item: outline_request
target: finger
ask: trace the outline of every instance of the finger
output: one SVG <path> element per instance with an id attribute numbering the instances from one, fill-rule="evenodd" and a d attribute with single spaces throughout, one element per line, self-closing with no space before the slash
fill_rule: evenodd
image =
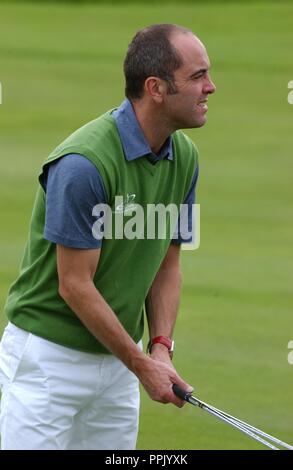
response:
<path id="1" fill-rule="evenodd" d="M 180 398 L 176 396 L 171 387 L 169 395 L 169 402 L 173 404 L 179 408 L 182 408 L 185 404 L 186 402 Z"/>
<path id="2" fill-rule="evenodd" d="M 183 380 L 178 376 L 177 375 L 177 379 L 174 383 L 182 390 L 187 393 L 192 393 L 194 389 L 193 386 L 192 386 Z"/>
<path id="3" fill-rule="evenodd" d="M 189 394 L 193 392 L 193 387 L 178 376 L 177 376 L 174 382 L 181 391 L 182 393 L 178 395 L 178 393 L 175 393 L 173 389 L 173 383 L 172 386 L 172 390 L 173 396 L 177 398 L 176 399 L 172 399 L 172 403 L 179 407 L 183 407 L 186 402 L 184 399 L 184 394 Z"/>
<path id="4" fill-rule="evenodd" d="M 168 388 L 167 395 L 166 393 L 165 397 L 169 403 L 171 403 L 180 408 L 181 408 L 185 405 L 185 401 L 181 398 L 183 397 L 178 397 L 173 391 L 173 384 L 172 381 Z"/>

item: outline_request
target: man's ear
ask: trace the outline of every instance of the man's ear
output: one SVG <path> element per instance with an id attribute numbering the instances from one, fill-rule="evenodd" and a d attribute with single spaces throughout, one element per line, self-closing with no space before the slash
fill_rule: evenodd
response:
<path id="1" fill-rule="evenodd" d="M 163 101 L 165 93 L 166 93 L 166 82 L 159 78 L 154 76 L 153 76 L 146 78 L 144 86 L 145 90 L 145 91 L 155 102 L 160 103 Z"/>

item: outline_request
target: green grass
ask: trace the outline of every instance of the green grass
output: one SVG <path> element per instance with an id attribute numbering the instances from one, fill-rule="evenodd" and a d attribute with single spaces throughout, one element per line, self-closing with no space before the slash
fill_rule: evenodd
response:
<path id="1" fill-rule="evenodd" d="M 207 46 L 212 63 L 212 76 L 219 90 L 210 100 L 208 124 L 203 129 L 187 131 L 201 150 L 198 200 L 201 204 L 201 246 L 199 251 L 182 253 L 184 280 L 180 312 L 175 335 L 176 343 L 175 365 L 182 376 L 195 386 L 199 397 L 285 440 L 293 442 L 292 366 L 287 363 L 288 341 L 293 339 L 292 316 L 293 297 L 292 222 L 292 137 L 293 107 L 287 103 L 287 84 L 292 78 L 292 25 L 293 5 L 287 2 L 204 4 L 193 5 L 127 6 L 5 4 L 0 6 L 0 80 L 3 86 L 3 103 L 0 107 L 0 193 L 1 229 L 0 302 L 3 307 L 9 285 L 15 277 L 26 238 L 38 171 L 48 152 L 75 128 L 121 102 L 123 95 L 122 63 L 127 45 L 136 30 L 145 25 L 156 22 L 175 22 L 191 28 L 200 36 Z M 188 406 L 181 410 L 152 402 L 142 393 L 141 420 L 138 449 L 260 449 L 261 446 L 201 411 Z M 1 330 L 6 320 L 1 314 Z"/>

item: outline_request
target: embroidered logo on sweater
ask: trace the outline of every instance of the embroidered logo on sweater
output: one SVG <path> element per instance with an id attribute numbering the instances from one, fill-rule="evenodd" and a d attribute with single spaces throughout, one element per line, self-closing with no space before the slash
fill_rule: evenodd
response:
<path id="1" fill-rule="evenodd" d="M 136 196 L 135 194 L 127 193 L 127 194 L 126 198 L 124 198 L 122 203 L 118 204 L 115 208 L 115 213 L 125 213 L 123 214 L 136 210 L 136 208 L 137 204 L 135 203 L 134 202 Z"/>

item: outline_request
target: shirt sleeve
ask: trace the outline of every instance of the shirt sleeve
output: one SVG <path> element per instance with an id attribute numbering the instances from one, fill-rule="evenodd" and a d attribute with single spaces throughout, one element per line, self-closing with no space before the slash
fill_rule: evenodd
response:
<path id="1" fill-rule="evenodd" d="M 92 214 L 94 206 L 98 204 L 107 204 L 107 198 L 103 182 L 99 172 L 92 162 L 82 155 L 76 154 L 71 154 L 63 157 L 55 162 L 51 163 L 46 174 L 42 180 L 42 184 L 46 192 L 46 212 L 44 234 L 44 238 L 52 242 L 73 248 L 90 249 L 100 248 L 103 240 L 95 238 L 92 231 L 93 225 L 96 219 Z"/>
<path id="2" fill-rule="evenodd" d="M 194 235 L 193 230 L 194 226 L 193 215 L 193 204 L 195 204 L 196 194 L 196 186 L 198 178 L 199 170 L 198 165 L 195 170 L 189 191 L 186 197 L 182 208 L 179 215 L 176 227 L 173 238 L 170 243 L 178 245 L 184 243 L 192 243 Z"/>

